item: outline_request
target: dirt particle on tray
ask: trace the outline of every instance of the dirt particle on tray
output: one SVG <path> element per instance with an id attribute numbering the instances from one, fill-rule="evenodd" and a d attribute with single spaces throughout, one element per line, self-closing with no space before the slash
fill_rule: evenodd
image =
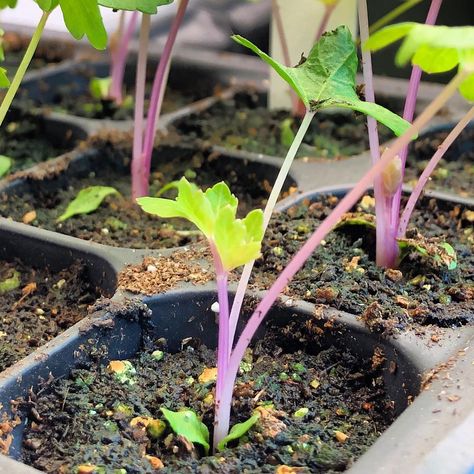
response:
<path id="1" fill-rule="evenodd" d="M 138 265 L 129 265 L 118 275 L 118 287 L 123 290 L 148 295 L 158 294 L 174 288 L 183 283 L 191 283 L 196 285 L 206 283 L 214 279 L 214 273 L 207 265 L 203 266 L 198 262 L 209 257 L 207 249 L 197 248 L 182 251 L 178 251 L 167 257 L 147 257 Z"/>

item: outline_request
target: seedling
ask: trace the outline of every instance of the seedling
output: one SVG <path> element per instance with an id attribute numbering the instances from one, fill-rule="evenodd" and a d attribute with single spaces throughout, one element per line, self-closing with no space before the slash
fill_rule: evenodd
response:
<path id="1" fill-rule="evenodd" d="M 12 165 L 13 161 L 12 159 L 4 155 L 0 155 L 0 177 L 4 176 L 10 169 Z"/>
<path id="2" fill-rule="evenodd" d="M 74 0 L 35 0 L 43 13 L 23 58 L 3 100 L 0 109 L 0 125 L 2 124 L 35 52 L 45 26 L 51 12 L 59 6 L 62 12 L 65 24 L 72 36 L 77 39 L 87 36 L 91 44 L 98 49 L 105 48 L 107 41 L 107 36 L 105 28 L 103 24 L 98 5 L 96 0 L 84 0 L 79 3 Z M 15 6 L 16 2 L 8 0 L 1 5 Z M 0 73 L 0 84 L 5 81 L 5 72 Z"/>

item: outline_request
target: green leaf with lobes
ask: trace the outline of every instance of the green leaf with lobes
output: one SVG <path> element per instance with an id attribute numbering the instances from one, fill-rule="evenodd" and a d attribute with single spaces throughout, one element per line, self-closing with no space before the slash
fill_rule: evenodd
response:
<path id="1" fill-rule="evenodd" d="M 261 210 L 253 210 L 243 219 L 236 219 L 238 200 L 230 191 L 227 185 L 222 182 L 216 184 L 204 192 L 184 177 L 177 183 L 178 195 L 175 200 L 160 198 L 146 197 L 138 198 L 137 202 L 145 212 L 165 218 L 179 217 L 187 219 L 195 225 L 216 247 L 225 270 L 229 271 L 259 257 L 263 232 L 263 214 Z"/>
<path id="2" fill-rule="evenodd" d="M 208 453 L 210 447 L 209 442 L 209 432 L 206 426 L 192 410 L 185 409 L 185 410 L 175 412 L 162 407 L 161 410 L 163 415 L 173 431 L 178 435 L 183 436 L 191 442 L 202 445 L 207 453 Z"/>
<path id="3" fill-rule="evenodd" d="M 172 0 L 98 0 L 99 5 L 117 10 L 138 11 L 148 14 L 157 14 L 157 7 L 170 4 L 174 1 Z"/>
<path id="4" fill-rule="evenodd" d="M 107 33 L 102 18 L 97 0 L 35 0 L 36 2 L 44 12 L 51 12 L 59 5 L 63 15 L 64 22 L 68 30 L 75 39 L 80 39 L 86 36 L 91 44 L 97 49 L 105 49 L 107 45 Z"/>
<path id="5" fill-rule="evenodd" d="M 404 66 L 411 60 L 412 64 L 418 66 L 426 73 L 439 73 L 449 71 L 456 67 L 461 71 L 465 71 L 469 73 L 467 77 L 459 88 L 461 93 L 467 100 L 474 101 L 474 27 L 467 26 L 460 27 L 435 26 L 408 22 L 385 27 L 374 34 L 364 43 L 364 48 L 376 51 L 402 39 L 404 39 L 396 55 L 395 61 L 397 65 Z"/>
<path id="6" fill-rule="evenodd" d="M 235 424 L 231 429 L 228 435 L 223 438 L 217 445 L 217 450 L 220 451 L 224 450 L 229 442 L 239 439 L 247 433 L 257 422 L 260 418 L 261 414 L 255 411 L 255 414 L 244 422 Z"/>
<path id="7" fill-rule="evenodd" d="M 70 202 L 65 211 L 57 220 L 57 222 L 62 222 L 76 215 L 88 214 L 98 209 L 105 197 L 114 194 L 118 194 L 118 192 L 115 188 L 106 186 L 91 186 L 85 188 L 80 191 L 74 200 Z"/>
<path id="8" fill-rule="evenodd" d="M 403 134 L 409 128 L 409 123 L 397 115 L 380 105 L 360 100 L 356 91 L 356 74 L 358 65 L 357 52 L 351 33 L 346 26 L 340 26 L 335 30 L 325 33 L 312 48 L 307 58 L 303 58 L 299 65 L 292 67 L 287 67 L 273 59 L 248 40 L 238 35 L 232 37 L 236 42 L 250 49 L 258 55 L 274 69 L 295 91 L 307 107 L 313 111 L 333 107 L 348 108 L 371 116 L 389 128 L 397 135 Z"/>
<path id="9" fill-rule="evenodd" d="M 0 155 L 0 177 L 4 176 L 9 170 L 11 168 L 13 161 L 10 157 L 4 155 Z"/>

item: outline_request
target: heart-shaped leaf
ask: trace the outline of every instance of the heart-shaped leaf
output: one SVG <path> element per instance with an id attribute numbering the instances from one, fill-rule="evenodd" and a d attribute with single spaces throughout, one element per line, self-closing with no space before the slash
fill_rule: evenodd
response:
<path id="1" fill-rule="evenodd" d="M 139 11 L 143 13 L 150 14 L 157 14 L 157 7 L 170 4 L 174 1 L 172 0 L 98 0 L 99 5 L 117 10 Z"/>
<path id="2" fill-rule="evenodd" d="M 118 194 L 118 192 L 115 188 L 106 186 L 91 186 L 81 190 L 73 201 L 70 202 L 65 211 L 57 220 L 57 222 L 62 222 L 76 215 L 86 214 L 94 211 L 98 209 L 105 197 L 114 194 Z"/>
<path id="3" fill-rule="evenodd" d="M 15 8 L 18 0 L 0 0 L 0 9 L 3 9 L 8 7 L 11 8 Z"/>
<path id="4" fill-rule="evenodd" d="M 238 35 L 231 37 L 238 43 L 250 49 L 258 55 L 274 69 L 295 91 L 307 107 L 314 111 L 326 108 L 335 107 L 348 108 L 371 116 L 391 129 L 396 135 L 400 135 L 409 128 L 409 123 L 380 105 L 360 100 L 357 94 L 355 81 L 358 64 L 356 49 L 351 33 L 347 27 L 341 26 L 335 30 L 325 33 L 313 47 L 307 58 L 302 58 L 301 63 L 294 67 L 288 67 L 278 62 L 262 51 L 250 41 Z"/>

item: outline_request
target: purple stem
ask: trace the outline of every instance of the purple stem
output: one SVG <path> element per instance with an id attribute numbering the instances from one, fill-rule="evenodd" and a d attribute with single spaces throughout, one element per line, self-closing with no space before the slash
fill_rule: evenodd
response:
<path id="1" fill-rule="evenodd" d="M 379 266 L 386 267 L 395 262 L 397 255 L 397 246 L 390 246 L 386 243 L 394 240 L 390 235 L 391 228 L 388 222 L 390 217 L 387 205 L 389 196 L 386 195 L 381 176 L 379 175 L 374 178 L 374 189 L 376 213 L 376 261 Z M 365 97 L 367 102 L 375 103 L 375 94 L 373 82 L 373 74 L 371 56 L 370 51 L 362 49 L 362 54 L 363 72 L 365 88 Z M 377 163 L 380 158 L 378 128 L 377 122 L 372 116 L 367 116 L 367 121 L 370 149 L 373 164 Z M 369 33 L 369 26 L 367 5 L 366 0 L 358 0 L 358 11 L 361 42 L 363 43 L 368 39 Z"/>
<path id="2" fill-rule="evenodd" d="M 177 13 L 174 19 L 156 71 L 150 101 L 150 107 L 148 113 L 142 152 L 136 165 L 137 169 L 140 169 L 140 174 L 136 176 L 132 176 L 132 193 L 134 197 L 140 197 L 148 194 L 149 186 L 149 179 L 151 164 L 151 159 L 154 143 L 156 124 L 158 120 L 161 106 L 160 99 L 162 96 L 161 90 L 166 87 L 165 80 L 177 34 L 185 13 L 189 0 L 181 0 Z"/>
<path id="3" fill-rule="evenodd" d="M 240 363 L 249 344 L 262 321 L 282 291 L 320 243 L 345 213 L 349 211 L 373 181 L 399 152 L 402 147 L 407 146 L 413 136 L 417 134 L 421 128 L 425 126 L 455 92 L 466 76 L 462 73 L 456 75 L 443 90 L 424 111 L 402 136 L 396 139 L 391 148 L 386 150 L 381 157 L 361 179 L 356 185 L 339 203 L 292 259 L 273 284 L 259 304 L 246 325 L 235 347 L 230 356 L 223 390 L 219 397 L 219 422 L 228 426 L 229 420 L 223 420 L 224 416 L 229 416 L 232 398 L 233 388 Z"/>
<path id="4" fill-rule="evenodd" d="M 411 215 L 424 187 L 433 171 L 448 149 L 455 140 L 474 117 L 474 107 L 472 107 L 463 117 L 448 135 L 439 147 L 424 170 L 412 192 L 402 214 L 398 230 L 398 235 L 402 238 L 405 234 Z"/>
<path id="5" fill-rule="evenodd" d="M 215 450 L 220 440 L 227 435 L 229 428 L 230 413 L 231 405 L 222 403 L 222 395 L 227 377 L 227 370 L 229 358 L 229 306 L 227 282 L 228 278 L 228 274 L 224 268 L 218 252 L 213 242 L 209 241 L 210 246 L 213 257 L 216 274 L 216 278 L 218 294 L 219 312 L 218 337 L 217 374 L 215 402 L 214 441 L 213 445 Z"/>
<path id="6" fill-rule="evenodd" d="M 109 93 L 110 97 L 114 99 L 120 105 L 123 101 L 123 81 L 130 40 L 135 32 L 138 16 L 138 11 L 134 11 L 132 14 L 125 32 L 119 40 L 119 44 L 118 49 L 115 54 L 112 55 L 112 63 L 111 83 Z"/>
<path id="7" fill-rule="evenodd" d="M 313 42 L 317 42 L 321 37 L 325 31 L 326 31 L 329 20 L 334 10 L 337 5 L 337 3 L 336 3 L 332 5 L 325 5 L 325 12 L 322 18 L 318 29 L 315 37 L 315 41 Z"/>
<path id="8" fill-rule="evenodd" d="M 391 231 L 395 239 L 398 236 L 397 231 L 399 224 L 399 219 L 404 172 L 408 153 L 408 146 L 401 150 L 399 157 L 402 165 L 402 181 L 389 203 L 391 216 L 390 220 L 391 224 Z M 422 73 L 421 69 L 417 66 L 413 66 L 411 75 L 404 110 L 403 118 L 411 123 L 414 117 L 418 92 Z M 435 25 L 443 0 L 432 0 L 426 19 L 425 24 L 430 25 Z"/>
<path id="9" fill-rule="evenodd" d="M 131 168 L 132 174 L 132 197 L 134 201 L 137 196 L 134 193 L 133 183 L 139 181 L 143 181 L 141 163 L 140 157 L 142 153 L 143 141 L 144 117 L 145 88 L 146 84 L 146 75 L 148 48 L 150 28 L 151 18 L 149 14 L 143 14 L 140 31 L 138 58 L 136 74 L 135 100 L 134 113 L 134 126 L 133 147 Z"/>

